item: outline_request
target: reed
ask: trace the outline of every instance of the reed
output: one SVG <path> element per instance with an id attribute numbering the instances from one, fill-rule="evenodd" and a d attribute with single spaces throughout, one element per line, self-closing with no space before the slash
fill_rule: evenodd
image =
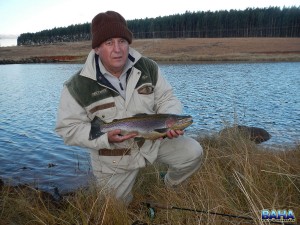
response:
<path id="1" fill-rule="evenodd" d="M 142 169 L 134 187 L 134 200 L 127 208 L 109 196 L 104 196 L 99 188 L 92 185 L 86 189 L 78 190 L 59 201 L 54 200 L 52 196 L 29 187 L 22 186 L 18 187 L 2 186 L 0 196 L 0 224 L 16 224 L 20 225 L 37 224 L 57 225 L 80 224 L 85 225 L 116 224 L 124 225 L 129 224 L 218 224 L 263 224 L 260 220 L 261 209 L 292 209 L 297 217 L 300 213 L 300 144 L 294 148 L 281 151 L 263 148 L 250 141 L 242 135 L 228 133 L 227 135 L 205 137 L 198 140 L 204 148 L 204 155 L 201 167 L 190 179 L 179 187 L 170 190 L 165 187 L 159 176 L 159 172 L 167 169 L 162 165 L 156 164 Z M 149 216 L 150 211 L 143 202 L 149 201 L 168 206 L 170 209 L 155 208 L 155 216 Z M 212 213 L 220 213 L 248 217 L 252 220 L 216 215 Z M 176 209 L 176 207 L 190 209 L 186 210 Z M 196 212 L 191 210 L 202 210 L 206 212 Z M 174 206 L 172 210 L 170 206 Z"/>

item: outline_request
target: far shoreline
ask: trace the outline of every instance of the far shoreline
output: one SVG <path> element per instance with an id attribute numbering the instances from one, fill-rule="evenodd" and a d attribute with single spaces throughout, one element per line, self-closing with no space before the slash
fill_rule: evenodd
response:
<path id="1" fill-rule="evenodd" d="M 131 46 L 137 50 L 145 56 L 150 58 L 160 63 L 190 63 L 245 62 L 300 62 L 300 38 L 182 38 L 178 39 L 139 39 L 133 40 Z M 87 56 L 91 49 L 91 41 L 84 41 L 80 42 L 65 42 L 45 45 L 17 46 L 0 47 L 0 64 L 16 64 L 39 63 L 84 63 Z"/>

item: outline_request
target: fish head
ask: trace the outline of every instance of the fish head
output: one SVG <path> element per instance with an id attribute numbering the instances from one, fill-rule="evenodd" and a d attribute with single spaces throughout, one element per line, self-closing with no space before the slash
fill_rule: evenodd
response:
<path id="1" fill-rule="evenodd" d="M 191 116 L 187 115 L 171 115 L 166 121 L 166 126 L 168 129 L 177 130 L 182 130 L 189 126 L 193 123 L 193 120 Z"/>

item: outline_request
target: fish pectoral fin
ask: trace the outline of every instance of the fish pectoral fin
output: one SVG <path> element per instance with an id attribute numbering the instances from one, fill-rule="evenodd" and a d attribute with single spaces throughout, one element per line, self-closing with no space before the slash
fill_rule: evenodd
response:
<path id="1" fill-rule="evenodd" d="M 161 129 L 156 129 L 153 131 L 160 133 L 166 133 L 168 130 L 168 128 L 159 128 Z"/>

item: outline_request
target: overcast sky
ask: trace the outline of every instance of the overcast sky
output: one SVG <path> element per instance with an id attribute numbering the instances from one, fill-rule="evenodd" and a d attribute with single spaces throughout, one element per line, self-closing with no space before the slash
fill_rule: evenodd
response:
<path id="1" fill-rule="evenodd" d="M 210 0 L 206 1 L 196 0 L 186 0 L 182 1 L 172 0 L 152 0 L 148 1 L 140 0 L 114 0 L 110 1 L 94 0 L 9 0 L 0 0 L 0 35 L 17 35 L 28 32 L 36 32 L 47 29 L 51 29 L 55 27 L 65 27 L 73 24 L 77 24 L 91 22 L 92 18 L 97 14 L 108 10 L 113 10 L 118 12 L 124 16 L 126 20 L 149 18 L 177 14 L 181 14 L 187 11 L 195 12 L 198 11 L 211 11 L 237 9 L 255 8 L 258 7 L 260 8 L 272 6 L 285 7 L 295 6 L 299 7 L 300 0 L 238 0 Z"/>

